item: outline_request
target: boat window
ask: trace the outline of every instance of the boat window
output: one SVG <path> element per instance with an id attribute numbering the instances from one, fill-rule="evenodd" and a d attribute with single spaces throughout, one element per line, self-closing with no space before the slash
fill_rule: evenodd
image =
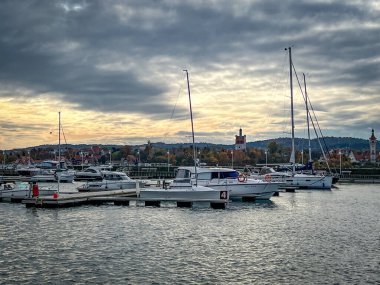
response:
<path id="1" fill-rule="evenodd" d="M 177 173 L 176 178 L 190 178 L 191 176 L 191 172 L 189 170 L 183 169 L 179 169 Z"/>
<path id="2" fill-rule="evenodd" d="M 219 173 L 217 172 L 212 172 L 211 175 L 211 179 L 218 179 L 219 177 Z"/>
<path id="3" fill-rule="evenodd" d="M 107 174 L 103 177 L 107 180 L 120 180 L 120 177 L 116 175 L 111 174 Z"/>
<path id="4" fill-rule="evenodd" d="M 220 172 L 220 177 L 221 179 L 230 178 L 237 178 L 239 175 L 237 171 L 230 171 L 226 172 Z"/>
<path id="5" fill-rule="evenodd" d="M 200 173 L 197 175 L 199 180 L 210 180 L 211 178 L 211 174 L 210 172 L 206 172 L 204 173 Z"/>

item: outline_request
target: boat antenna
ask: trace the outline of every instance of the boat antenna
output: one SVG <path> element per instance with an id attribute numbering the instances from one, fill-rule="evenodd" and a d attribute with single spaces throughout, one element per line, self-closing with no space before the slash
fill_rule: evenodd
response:
<path id="1" fill-rule="evenodd" d="M 292 66 L 291 47 L 289 47 L 284 49 L 289 51 L 289 65 L 290 71 L 289 69 L 290 82 L 290 86 L 291 110 L 291 124 L 292 144 L 292 151 L 290 159 L 290 161 L 292 164 L 292 173 L 294 176 L 295 172 L 295 148 L 294 129 L 294 116 L 293 97 L 293 91 L 292 72 Z"/>
<path id="2" fill-rule="evenodd" d="M 193 121 L 192 108 L 191 99 L 190 88 L 189 79 L 188 70 L 182 70 L 186 73 L 187 83 L 188 93 L 189 99 L 189 103 L 190 113 L 192 132 L 193 151 L 194 166 L 195 168 L 195 186 L 197 186 L 197 169 L 195 144 L 194 128 Z"/>

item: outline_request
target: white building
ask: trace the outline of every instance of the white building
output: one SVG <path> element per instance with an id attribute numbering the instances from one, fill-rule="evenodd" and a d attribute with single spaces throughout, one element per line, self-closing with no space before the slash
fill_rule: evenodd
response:
<path id="1" fill-rule="evenodd" d="M 376 163 L 376 144 L 377 140 L 375 136 L 374 135 L 374 129 L 372 129 L 372 134 L 370 138 L 369 137 L 370 151 L 370 162 L 372 163 Z"/>

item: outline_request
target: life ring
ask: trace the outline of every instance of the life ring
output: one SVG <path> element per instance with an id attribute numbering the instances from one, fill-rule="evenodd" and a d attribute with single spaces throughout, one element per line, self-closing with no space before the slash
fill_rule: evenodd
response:
<path id="1" fill-rule="evenodd" d="M 247 180 L 247 176 L 244 174 L 240 174 L 238 177 L 238 181 L 241 182 L 246 182 Z"/>
<path id="2" fill-rule="evenodd" d="M 272 176 L 268 174 L 264 176 L 264 178 L 266 182 L 270 182 L 272 178 Z"/>

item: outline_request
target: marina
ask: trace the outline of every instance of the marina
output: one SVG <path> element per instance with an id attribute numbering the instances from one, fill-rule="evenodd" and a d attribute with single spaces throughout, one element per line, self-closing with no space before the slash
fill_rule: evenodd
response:
<path id="1" fill-rule="evenodd" d="M 0 56 L 0 285 L 72 284 L 181 285 L 306 285 L 310 284 L 353 285 L 380 284 L 380 152 L 377 144 L 379 135 L 380 75 L 380 1 L 339 0 L 262 1 L 122 1 L 118 0 L 16 1 L 0 1 Z"/>
<path id="2" fill-rule="evenodd" d="M 74 207 L 86 205 L 92 205 L 111 204 L 128 206 L 132 204 L 135 206 L 149 206 L 160 207 L 169 203 L 178 207 L 186 207 L 190 208 L 195 204 L 205 204 L 214 209 L 225 209 L 229 201 L 228 191 L 222 190 L 218 191 L 216 190 L 204 192 L 203 194 L 190 189 L 187 192 L 182 189 L 178 193 L 171 191 L 164 186 L 166 185 L 146 188 L 139 188 L 140 182 L 135 182 L 136 188 L 132 188 L 117 190 L 109 190 L 85 192 L 78 192 L 77 187 L 80 182 L 75 183 L 68 183 L 60 185 L 61 192 L 56 191 L 58 188 L 56 183 L 40 183 L 41 186 L 38 192 L 48 191 L 43 195 L 35 194 L 34 187 L 30 188 L 27 183 L 23 183 L 24 190 L 22 194 L 6 195 L 0 190 L 0 202 L 23 203 L 26 207 L 45 208 L 61 208 Z M 153 193 L 161 193 L 159 196 L 150 194 L 146 195 L 140 194 L 145 190 L 153 190 Z M 211 191 L 212 195 L 208 195 Z"/>

